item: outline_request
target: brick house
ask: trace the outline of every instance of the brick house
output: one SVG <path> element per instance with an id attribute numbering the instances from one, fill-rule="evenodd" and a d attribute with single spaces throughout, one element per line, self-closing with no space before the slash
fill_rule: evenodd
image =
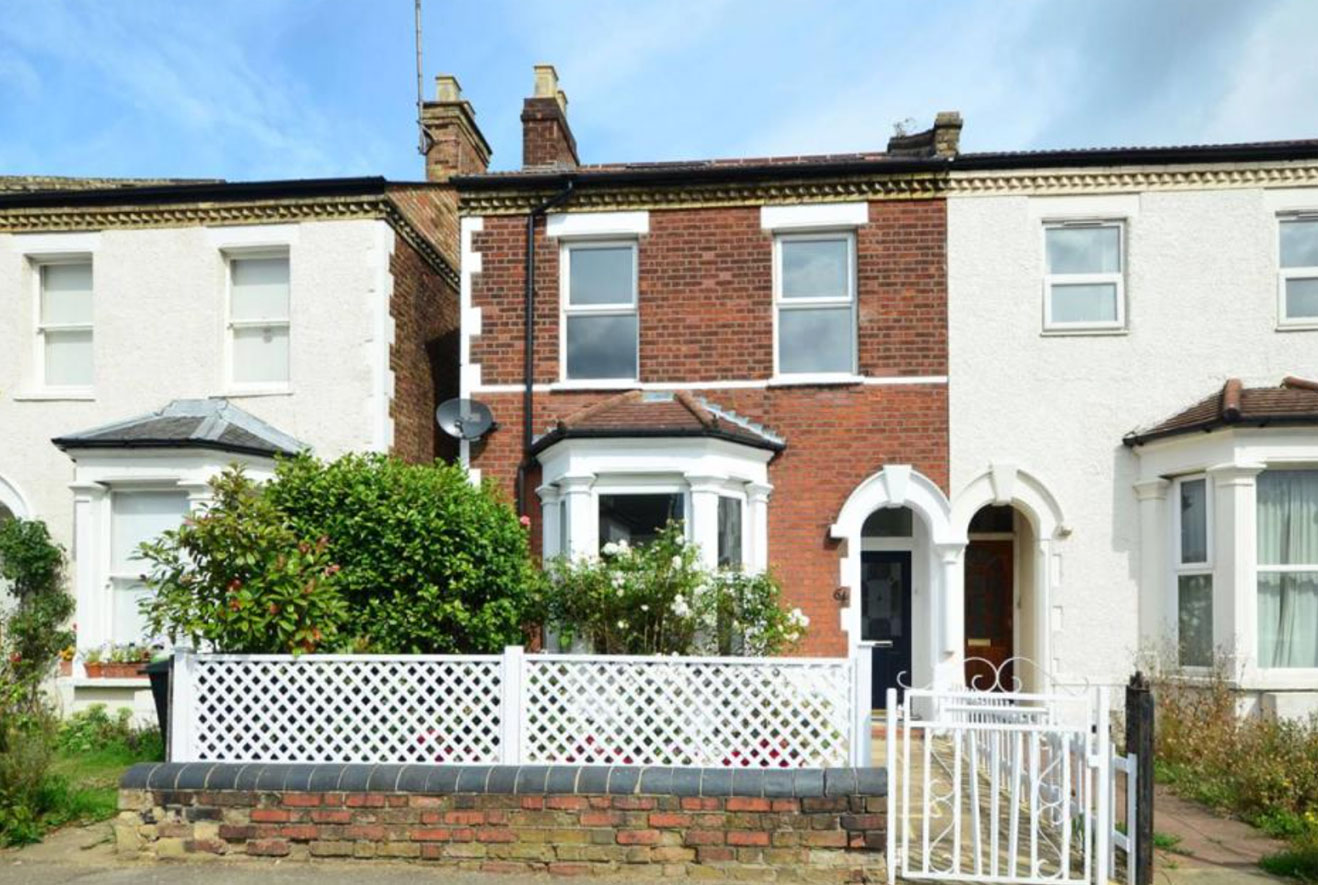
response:
<path id="1" fill-rule="evenodd" d="M 861 633 L 877 646 L 876 665 L 895 673 L 913 666 L 918 678 L 931 678 L 933 636 L 906 636 L 902 606 L 928 607 L 936 595 L 910 589 L 943 580 L 939 528 L 881 504 L 946 497 L 948 476 L 945 156 L 955 151 L 960 117 L 942 114 L 932 131 L 892 140 L 886 153 L 808 158 L 581 166 L 553 68 L 542 65 L 523 111 L 523 166 L 515 172 L 462 175 L 456 179 L 462 218 L 462 394 L 489 404 L 499 426 L 460 451 L 473 473 L 497 481 L 532 519 L 535 543 L 543 556 L 593 554 L 610 539 L 644 540 L 668 519 L 681 517 L 708 562 L 771 569 L 812 623 L 804 654 L 845 654 Z M 863 569 L 876 596 L 863 630 L 854 600 Z"/>
<path id="2" fill-rule="evenodd" d="M 177 524 L 182 515 L 209 497 L 208 479 L 236 460 L 258 478 L 269 475 L 275 455 L 307 448 L 326 458 L 352 451 L 389 451 L 414 462 L 457 456 L 452 440 L 434 426 L 435 405 L 458 393 L 457 195 L 445 179 L 465 163 L 439 131 L 428 156 L 429 182 L 397 183 L 371 178 L 232 183 L 212 181 L 119 181 L 16 177 L 0 180 L 0 362 L 0 515 L 42 519 L 70 554 L 80 652 L 142 640 L 140 565 L 131 559 L 137 543 Z M 81 653 L 60 686 L 70 710 L 95 701 L 151 709 L 144 679 L 88 679 Z M 437 121 L 462 110 L 430 104 L 427 113 Z"/>

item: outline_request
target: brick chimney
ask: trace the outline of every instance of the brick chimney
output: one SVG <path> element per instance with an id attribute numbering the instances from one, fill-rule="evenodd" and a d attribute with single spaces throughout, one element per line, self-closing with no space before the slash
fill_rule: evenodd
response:
<path id="1" fill-rule="evenodd" d="M 575 168 L 579 163 L 575 139 L 572 134 L 566 117 L 567 99 L 565 94 L 558 86 L 557 72 L 552 65 L 541 64 L 534 67 L 535 81 L 533 96 L 525 99 L 521 119 L 523 127 L 523 168 Z"/>
<path id="2" fill-rule="evenodd" d="M 933 126 L 927 130 L 911 134 L 896 134 L 889 139 L 887 150 L 888 155 L 902 157 L 931 157 L 949 158 L 957 156 L 959 152 L 959 140 L 963 122 L 960 113 L 955 111 L 937 112 Z"/>
<path id="3" fill-rule="evenodd" d="M 436 100 L 424 103 L 422 109 L 422 125 L 428 137 L 429 148 L 426 154 L 426 174 L 429 181 L 443 183 L 453 175 L 481 173 L 487 171 L 491 150 L 475 121 L 475 112 L 470 103 L 462 98 L 460 85 L 455 76 L 441 75 L 436 78 L 437 93 Z"/>

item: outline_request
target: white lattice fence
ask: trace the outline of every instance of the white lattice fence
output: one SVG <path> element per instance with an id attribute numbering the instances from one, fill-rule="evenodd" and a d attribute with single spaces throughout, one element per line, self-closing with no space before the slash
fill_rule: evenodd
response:
<path id="1" fill-rule="evenodd" d="M 868 662 L 862 657 L 843 659 L 604 657 L 569 655 L 524 655 L 521 648 L 508 648 L 502 656 L 197 655 L 181 651 L 175 661 L 171 724 L 172 761 L 612 764 L 792 768 L 868 764 Z"/>
<path id="2" fill-rule="evenodd" d="M 622 764 L 741 767 L 828 767 L 849 763 L 850 674 L 847 660 L 555 657 L 528 658 L 524 685 L 523 762 L 537 763 Z"/>
<path id="3" fill-rule="evenodd" d="M 499 656 L 416 656 L 400 657 L 323 655 L 279 656 L 204 655 L 190 658 L 187 665 L 191 704 L 180 710 L 178 689 L 173 711 L 190 738 L 193 760 L 310 762 L 498 763 L 503 709 L 502 660 Z"/>

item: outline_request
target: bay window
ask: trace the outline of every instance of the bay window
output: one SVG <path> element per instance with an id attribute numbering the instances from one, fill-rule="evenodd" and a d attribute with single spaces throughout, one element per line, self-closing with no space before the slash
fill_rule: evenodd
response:
<path id="1" fill-rule="evenodd" d="M 634 241 L 572 242 L 562 246 L 560 267 L 564 282 L 563 287 L 561 326 L 562 379 L 566 381 L 635 381 L 638 374 L 637 246 Z"/>
<path id="2" fill-rule="evenodd" d="M 777 375 L 853 375 L 856 370 L 855 235 L 850 232 L 779 235 L 776 239 L 775 307 L 777 340 L 775 366 Z"/>
<path id="3" fill-rule="evenodd" d="M 1318 470 L 1270 470 L 1263 471 L 1257 478 L 1257 519 L 1258 655 L 1260 668 L 1318 668 Z"/>
<path id="4" fill-rule="evenodd" d="M 1298 215 L 1281 219 L 1279 225 L 1279 326 L 1307 326 L 1318 325 L 1318 215 Z"/>
<path id="5" fill-rule="evenodd" d="M 165 530 L 177 528 L 189 509 L 188 495 L 185 491 L 167 490 L 113 491 L 111 496 L 110 555 L 111 629 L 112 641 L 118 643 L 139 642 L 146 638 L 146 622 L 140 611 L 140 604 L 150 596 L 141 578 L 147 564 L 137 558 L 138 545 L 155 539 Z"/>
<path id="6" fill-rule="evenodd" d="M 39 345 L 38 369 L 41 387 L 56 389 L 90 389 L 93 383 L 93 285 L 92 262 L 87 259 L 41 263 L 37 268 L 39 276 L 39 300 L 37 322 Z"/>
<path id="7" fill-rule="evenodd" d="M 598 496 L 599 544 L 601 550 L 605 544 L 625 541 L 634 546 L 652 541 L 669 523 L 683 523 L 685 510 L 685 495 L 682 491 L 614 494 L 602 493 Z"/>
<path id="8" fill-rule="evenodd" d="M 1048 224 L 1045 228 L 1044 331 L 1120 330 L 1126 326 L 1123 272 L 1122 225 L 1118 222 L 1085 221 Z"/>
<path id="9" fill-rule="evenodd" d="M 1183 666 L 1212 666 L 1214 651 L 1213 622 L 1213 579 L 1211 561 L 1210 499 L 1208 481 L 1204 476 L 1180 478 L 1176 483 L 1176 543 L 1175 572 L 1179 663 Z"/>

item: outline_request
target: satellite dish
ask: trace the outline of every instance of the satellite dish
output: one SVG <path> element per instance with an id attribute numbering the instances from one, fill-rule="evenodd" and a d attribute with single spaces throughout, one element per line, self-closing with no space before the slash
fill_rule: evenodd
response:
<path id="1" fill-rule="evenodd" d="M 452 437 L 470 440 L 478 439 L 494 426 L 492 411 L 484 403 L 470 399 L 454 398 L 444 402 L 436 409 L 436 420 L 442 430 Z"/>

